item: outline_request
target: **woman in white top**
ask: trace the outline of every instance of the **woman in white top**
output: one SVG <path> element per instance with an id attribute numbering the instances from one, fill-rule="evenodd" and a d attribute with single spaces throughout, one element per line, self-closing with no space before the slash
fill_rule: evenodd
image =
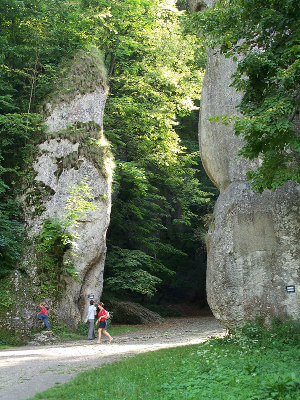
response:
<path id="1" fill-rule="evenodd" d="M 94 327 L 94 322 L 96 314 L 96 308 L 94 305 L 94 300 L 90 300 L 90 304 L 88 308 L 87 320 L 89 325 L 88 336 L 88 340 L 92 340 L 96 337 Z"/>

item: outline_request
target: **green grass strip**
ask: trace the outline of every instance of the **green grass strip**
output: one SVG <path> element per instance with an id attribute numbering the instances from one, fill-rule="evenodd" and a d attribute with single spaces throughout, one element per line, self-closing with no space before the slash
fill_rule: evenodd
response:
<path id="1" fill-rule="evenodd" d="M 138 355 L 132 358 L 109 364 L 81 374 L 69 383 L 48 390 L 35 396 L 33 399 L 88 400 L 110 399 L 115 400 L 208 400 L 296 400 L 300 398 L 300 382 L 299 378 L 300 364 L 300 351 L 297 342 L 300 336 L 293 334 L 286 334 L 280 333 L 280 338 L 275 334 L 270 333 L 266 335 L 250 329 L 246 336 L 242 335 L 232 338 L 211 340 L 203 344 L 166 349 Z"/>

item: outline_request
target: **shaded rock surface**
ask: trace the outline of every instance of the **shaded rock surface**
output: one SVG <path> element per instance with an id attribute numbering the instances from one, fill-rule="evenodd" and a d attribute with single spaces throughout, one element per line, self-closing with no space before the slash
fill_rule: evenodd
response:
<path id="1" fill-rule="evenodd" d="M 207 121 L 210 116 L 237 114 L 236 108 L 242 97 L 231 86 L 231 75 L 235 72 L 236 64 L 233 60 L 224 58 L 217 50 L 208 49 L 208 57 L 207 68 L 203 84 L 199 125 L 199 140 L 203 164 L 210 178 L 221 191 L 216 205 L 207 243 L 208 254 L 207 279 L 207 292 L 208 302 L 213 313 L 225 326 L 232 328 L 259 315 L 267 322 L 274 316 L 280 319 L 298 318 L 300 313 L 299 248 L 299 186 L 291 181 L 273 192 L 266 190 L 263 194 L 253 193 L 245 179 L 245 172 L 259 165 L 259 160 L 251 161 L 241 158 L 236 159 L 235 156 L 243 144 L 242 139 L 234 135 L 234 129 L 232 125 L 225 126 L 219 123 Z M 204 5 L 211 6 L 213 1 L 194 1 L 194 10 Z M 295 286 L 295 293 L 288 293 L 285 288 L 290 285 Z"/>
<path id="2" fill-rule="evenodd" d="M 248 184 L 244 182 L 232 182 L 220 196 L 215 206 L 214 221 L 210 229 L 210 236 L 208 247 L 207 294 L 210 306 L 215 316 L 228 327 L 233 328 L 249 319 L 253 319 L 259 315 L 268 323 L 273 316 L 280 319 L 295 318 L 299 317 L 299 265 L 297 261 L 299 257 L 299 191 L 296 184 L 287 184 L 280 188 L 274 193 L 266 191 L 261 195 L 250 190 Z M 296 285 L 296 293 L 288 293 L 285 288 L 289 285 Z"/>
<path id="3" fill-rule="evenodd" d="M 203 83 L 202 93 L 201 110 L 199 120 L 199 139 L 202 163 L 209 177 L 216 186 L 221 190 L 225 188 L 231 182 L 241 180 L 245 180 L 247 171 L 257 166 L 257 161 L 251 162 L 243 157 L 235 158 L 237 153 L 243 145 L 243 139 L 233 134 L 233 124 L 225 125 L 207 120 L 213 116 L 237 114 L 236 106 L 238 105 L 241 99 L 241 93 L 237 93 L 234 88 L 230 87 L 231 80 L 231 76 L 235 71 L 237 63 L 224 57 L 216 50 L 208 49 L 207 52 L 208 57 L 206 71 Z"/>
<path id="4" fill-rule="evenodd" d="M 163 318 L 158 314 L 154 312 L 147 309 L 139 304 L 131 302 L 115 301 L 110 301 L 105 304 L 105 306 L 113 316 L 113 323 L 126 324 L 146 324 L 151 322 L 155 322 L 159 323 L 163 321 Z"/>

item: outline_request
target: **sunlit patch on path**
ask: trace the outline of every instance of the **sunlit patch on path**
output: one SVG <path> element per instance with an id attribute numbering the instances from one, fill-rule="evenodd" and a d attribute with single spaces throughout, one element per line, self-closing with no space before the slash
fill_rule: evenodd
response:
<path id="1" fill-rule="evenodd" d="M 115 338 L 111 345 L 104 339 L 102 344 L 97 344 L 93 341 L 81 341 L 71 342 L 61 345 L 54 345 L 35 347 L 26 347 L 0 351 L 0 400 L 22 400 L 30 398 L 39 392 L 56 385 L 67 382 L 73 378 L 80 372 L 100 365 L 118 360 L 123 357 L 130 356 L 140 353 L 171 347 L 200 343 L 212 336 L 219 336 L 225 334 L 225 329 L 212 317 L 198 317 L 192 318 L 169 319 L 161 325 L 153 325 L 142 330 L 121 335 Z"/>

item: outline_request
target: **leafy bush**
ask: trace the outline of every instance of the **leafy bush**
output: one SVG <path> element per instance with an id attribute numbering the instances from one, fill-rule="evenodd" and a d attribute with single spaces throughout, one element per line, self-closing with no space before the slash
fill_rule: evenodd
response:
<path id="1" fill-rule="evenodd" d="M 154 258 L 140 250 L 132 250 L 124 249 L 114 246 L 112 251 L 108 255 L 106 265 L 108 277 L 104 280 L 105 288 L 114 293 L 128 293 L 132 292 L 150 297 L 152 297 L 156 291 L 156 287 L 162 280 L 157 276 L 161 273 L 168 274 L 174 273 L 162 264 L 156 261 Z"/>
<path id="2" fill-rule="evenodd" d="M 225 339 L 225 341 L 233 342 L 237 344 L 246 344 L 253 347 L 258 346 L 272 347 L 276 346 L 279 347 L 285 344 L 289 344 L 299 346 L 300 344 L 300 321 L 290 321 L 282 322 L 273 318 L 270 328 L 264 325 L 259 318 L 255 321 L 246 323 L 243 327 L 236 330 L 231 337 Z"/>
<path id="3" fill-rule="evenodd" d="M 255 400 L 261 400 L 265 399 L 270 400 L 268 399 L 282 400 L 295 398 L 295 395 L 300 392 L 300 384 L 299 380 L 297 380 L 296 376 L 293 372 L 290 376 L 277 377 L 269 378 L 268 381 L 262 383 L 262 390 L 263 394 L 258 397 L 252 399 Z"/>
<path id="4" fill-rule="evenodd" d="M 0 346 L 20 346 L 25 344 L 29 341 L 30 337 L 29 335 L 24 335 L 24 334 L 17 331 L 13 332 L 6 330 L 8 329 L 0 328 Z"/>

